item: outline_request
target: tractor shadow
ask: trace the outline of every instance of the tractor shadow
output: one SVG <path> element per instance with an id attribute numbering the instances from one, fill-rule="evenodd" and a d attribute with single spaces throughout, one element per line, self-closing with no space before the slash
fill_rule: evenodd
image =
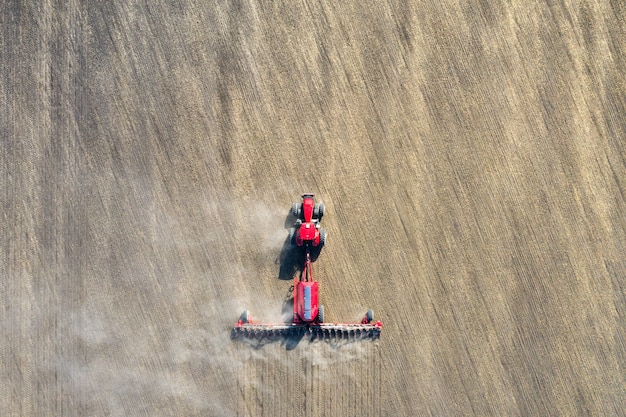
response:
<path id="1" fill-rule="evenodd" d="M 303 248 L 297 246 L 291 242 L 289 236 L 287 236 L 284 243 L 278 258 L 275 263 L 279 264 L 278 280 L 291 280 L 302 271 L 302 267 L 305 259 L 305 254 Z"/>
<path id="2" fill-rule="evenodd" d="M 275 262 L 275 263 L 279 265 L 278 280 L 291 280 L 303 271 L 303 267 L 305 260 L 306 249 L 303 247 L 298 247 L 295 243 L 291 241 L 289 231 L 294 225 L 297 219 L 290 211 L 285 220 L 284 227 L 288 233 L 287 234 L 279 255 Z M 320 254 L 322 249 L 321 247 L 314 247 L 310 249 L 311 262 L 315 262 Z"/>

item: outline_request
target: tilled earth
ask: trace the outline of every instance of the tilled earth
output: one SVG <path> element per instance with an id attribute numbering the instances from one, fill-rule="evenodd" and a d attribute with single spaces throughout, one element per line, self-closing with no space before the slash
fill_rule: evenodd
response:
<path id="1" fill-rule="evenodd" d="M 1 262 L 0 416 L 177 415 L 219 416 L 622 415 L 626 407 L 626 7 L 619 1 L 538 2 L 426 1 L 181 2 L 147 1 L 42 1 L 35 4 L 5 0 L 0 15 L 0 107 L 2 195 Z M 304 192 L 314 192 L 326 205 L 327 244 L 314 265 L 328 321 L 356 321 L 371 307 L 385 324 L 381 339 L 373 342 L 231 341 L 229 331 L 245 307 L 261 321 L 279 321 L 288 314 L 291 279 L 298 271 L 297 255 L 287 245 L 289 207 Z"/>

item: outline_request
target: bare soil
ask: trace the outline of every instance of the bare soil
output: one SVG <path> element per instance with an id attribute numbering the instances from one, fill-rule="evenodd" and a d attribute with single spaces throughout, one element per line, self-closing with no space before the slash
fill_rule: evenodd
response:
<path id="1" fill-rule="evenodd" d="M 434 416 L 623 415 L 626 405 L 626 9 L 622 1 L 580 2 L 391 1 L 215 2 L 193 1 L 24 2 L 4 0 L 0 17 L 1 272 L 0 407 L 1 416 L 207 415 L 224 416 Z M 328 321 L 355 321 L 370 307 L 385 324 L 381 340 L 374 342 L 239 343 L 230 340 L 230 329 L 245 307 L 260 321 L 280 320 L 297 263 L 286 249 L 288 210 L 303 192 L 314 192 L 326 205 L 327 244 L 314 265 Z"/>

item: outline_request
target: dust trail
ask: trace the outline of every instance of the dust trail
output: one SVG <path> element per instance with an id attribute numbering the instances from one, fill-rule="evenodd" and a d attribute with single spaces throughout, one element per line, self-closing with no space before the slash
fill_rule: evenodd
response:
<path id="1" fill-rule="evenodd" d="M 163 323 L 148 320 L 143 329 L 134 326 L 107 311 L 106 307 L 95 302 L 89 305 L 89 309 L 69 313 L 57 312 L 61 322 L 57 334 L 59 342 L 63 341 L 65 348 L 57 353 L 48 371 L 57 374 L 67 392 L 84 399 L 83 410 L 99 410 L 115 415 L 126 415 L 157 409 L 168 410 L 167 414 L 183 414 L 192 415 L 218 412 L 219 415 L 231 415 L 231 398 L 208 394 L 212 392 L 228 392 L 248 352 L 237 350 L 230 340 L 228 329 L 211 326 L 218 317 L 205 316 L 207 325 L 203 327 L 191 326 L 175 322 Z"/>
<path id="2" fill-rule="evenodd" d="M 253 310 L 262 318 L 273 321 L 282 320 L 282 293 L 256 285 L 248 285 L 247 276 L 275 282 L 276 267 L 271 261 L 279 251 L 283 241 L 285 209 L 281 211 L 250 197 L 233 197 L 225 190 L 205 190 L 189 196 L 184 207 L 166 197 L 160 185 L 143 178 L 134 178 L 120 188 L 110 187 L 102 197 L 103 202 L 121 201 L 130 206 L 127 217 L 116 212 L 125 208 L 113 204 L 90 208 L 98 221 L 91 224 L 90 239 L 85 242 L 85 252 L 90 254 L 90 261 L 83 270 L 83 297 L 78 305 L 70 307 L 59 301 L 35 317 L 33 332 L 51 338 L 59 348 L 50 353 L 50 360 L 37 363 L 37 372 L 57 379 L 60 389 L 70 397 L 80 414 L 132 415 L 151 414 L 156 410 L 165 415 L 235 415 L 238 395 L 235 389 L 238 376 L 247 360 L 258 353 L 248 347 L 235 344 L 230 340 L 230 331 L 244 307 Z M 248 239 L 241 230 L 251 230 L 259 239 Z M 270 266 L 265 269 L 255 266 L 262 260 Z M 252 257 L 239 258 L 241 248 Z M 259 288 L 272 296 L 259 296 Z"/>

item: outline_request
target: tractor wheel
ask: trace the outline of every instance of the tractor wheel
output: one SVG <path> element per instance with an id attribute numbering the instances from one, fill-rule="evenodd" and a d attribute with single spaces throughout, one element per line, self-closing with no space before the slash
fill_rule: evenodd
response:
<path id="1" fill-rule="evenodd" d="M 319 203 L 318 210 L 318 219 L 321 220 L 324 215 L 325 210 L 325 206 L 324 203 Z"/>
<path id="2" fill-rule="evenodd" d="M 327 237 L 327 233 L 325 228 L 322 228 L 320 231 L 320 240 L 319 247 L 324 246 Z"/>
<path id="3" fill-rule="evenodd" d="M 367 323 L 371 323 L 374 319 L 374 313 L 371 309 L 366 312 L 366 316 Z"/>
<path id="4" fill-rule="evenodd" d="M 313 214 L 313 218 L 318 219 L 320 218 L 319 211 L 319 204 L 315 203 L 317 204 L 314 204 Z"/>
<path id="5" fill-rule="evenodd" d="M 297 218 L 300 218 L 301 214 L 301 203 L 294 203 L 292 204 L 291 213 L 292 215 Z"/>
<path id="6" fill-rule="evenodd" d="M 318 322 L 320 323 L 324 323 L 324 306 L 322 305 L 321 304 L 318 308 Z"/>
<path id="7" fill-rule="evenodd" d="M 250 318 L 250 314 L 248 310 L 244 310 L 241 316 L 241 319 L 242 323 L 246 324 L 249 323 Z"/>

